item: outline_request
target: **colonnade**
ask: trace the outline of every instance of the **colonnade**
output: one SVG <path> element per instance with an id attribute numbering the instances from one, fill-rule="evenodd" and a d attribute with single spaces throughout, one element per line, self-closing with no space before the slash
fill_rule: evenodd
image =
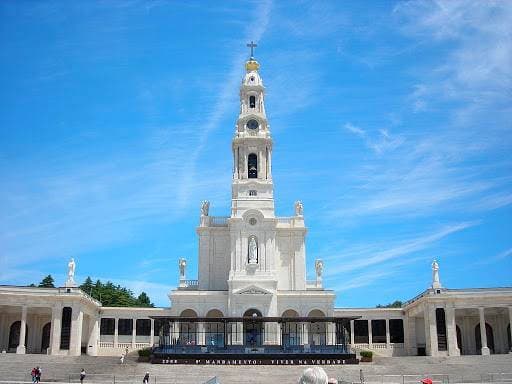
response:
<path id="1" fill-rule="evenodd" d="M 457 323 L 456 311 L 470 311 L 478 313 L 478 319 L 480 348 L 476 350 L 476 354 L 489 355 L 495 352 L 490 350 L 487 330 L 490 326 L 486 314 L 486 310 L 495 309 L 500 309 L 500 307 L 483 307 L 485 306 L 471 307 L 457 306 L 450 304 L 443 305 L 445 306 L 425 305 L 423 310 L 426 342 L 425 345 L 427 355 L 436 356 L 445 353 L 450 356 L 457 356 L 461 354 L 460 345 L 461 335 L 457 336 L 457 328 L 462 329 L 464 321 Z M 501 344 L 511 344 L 510 340 L 505 340 L 511 336 L 501 330 L 497 340 Z M 501 307 L 506 309 L 506 317 L 508 314 L 508 327 L 512 327 L 512 307 Z M 445 329 L 438 329 L 438 323 L 443 327 L 442 319 L 442 315 L 436 311 L 444 310 Z M 465 333 L 472 334 L 472 329 L 467 329 Z M 446 336 L 446 347 L 444 344 L 444 336 Z M 462 320 L 471 316 L 462 316 Z M 475 348 L 478 343 L 475 339 Z M 491 340 L 492 344 L 494 345 L 495 340 Z M 497 323 L 495 327 L 501 326 Z M 478 340 L 477 334 L 475 337 Z"/>
<path id="2" fill-rule="evenodd" d="M 85 313 L 83 308 L 78 304 L 65 305 L 59 302 L 51 306 L 37 305 L 24 305 L 17 307 L 19 311 L 10 311 L 2 315 L 0 323 L 0 340 L 3 350 L 9 351 L 13 340 L 17 338 L 15 352 L 19 354 L 32 353 L 45 353 L 55 355 L 68 355 L 77 356 L 82 353 L 82 342 L 87 342 L 86 353 L 95 356 L 97 352 L 97 341 L 99 334 L 99 317 L 89 313 Z M 50 322 L 50 329 L 48 346 L 45 351 L 43 336 L 44 326 Z M 17 329 L 14 325 L 19 321 L 19 335 L 16 335 Z M 27 338 L 27 328 L 33 337 Z M 85 327 L 84 326 L 84 316 L 86 316 Z"/>

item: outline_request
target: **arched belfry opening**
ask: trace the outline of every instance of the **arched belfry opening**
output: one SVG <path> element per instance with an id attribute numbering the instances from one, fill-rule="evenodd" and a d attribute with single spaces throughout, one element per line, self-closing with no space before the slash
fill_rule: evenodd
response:
<path id="1" fill-rule="evenodd" d="M 253 95 L 252 94 L 249 98 L 249 107 L 251 108 L 255 108 L 256 104 L 256 97 Z"/>
<path id="2" fill-rule="evenodd" d="M 258 159 L 256 154 L 252 153 L 248 155 L 248 178 L 257 178 L 258 176 Z"/>

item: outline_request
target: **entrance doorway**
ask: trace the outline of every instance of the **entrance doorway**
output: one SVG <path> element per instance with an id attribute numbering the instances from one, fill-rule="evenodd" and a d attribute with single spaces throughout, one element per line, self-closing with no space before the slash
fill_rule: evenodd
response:
<path id="1" fill-rule="evenodd" d="M 262 316 L 261 312 L 255 309 L 248 309 L 244 314 L 244 323 L 244 345 L 252 347 L 258 347 L 263 345 L 263 322 L 255 320 L 259 317 L 260 319 Z"/>

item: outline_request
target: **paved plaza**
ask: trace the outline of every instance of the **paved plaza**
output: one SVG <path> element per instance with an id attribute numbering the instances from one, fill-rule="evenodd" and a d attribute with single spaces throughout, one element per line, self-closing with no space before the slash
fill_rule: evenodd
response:
<path id="1" fill-rule="evenodd" d="M 87 371 L 86 383 L 140 383 L 146 371 L 150 372 L 152 383 L 200 384 L 216 376 L 221 384 L 249 383 L 282 383 L 289 384 L 296 383 L 306 366 L 244 366 L 154 365 L 147 363 L 137 363 L 134 358 L 128 358 L 123 366 L 117 358 L 84 356 L 78 357 L 61 357 L 41 355 L 26 355 L 4 354 L 0 357 L 0 382 L 9 382 L 30 381 L 29 372 L 33 366 L 38 365 L 43 369 L 42 382 L 79 382 L 78 374 L 83 367 Z M 408 383 L 419 382 L 420 378 L 427 376 L 433 377 L 435 382 L 449 383 L 490 382 L 512 382 L 512 355 L 496 355 L 494 356 L 468 356 L 441 358 L 421 357 L 381 358 L 374 362 L 348 366 L 323 366 L 329 376 L 347 381 L 358 382 L 361 368 L 367 383 Z"/>

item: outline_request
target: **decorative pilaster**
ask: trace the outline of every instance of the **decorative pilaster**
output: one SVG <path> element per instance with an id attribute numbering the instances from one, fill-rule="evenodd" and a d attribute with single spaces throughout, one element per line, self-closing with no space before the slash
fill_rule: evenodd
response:
<path id="1" fill-rule="evenodd" d="M 89 334 L 87 348 L 87 354 L 91 356 L 98 356 L 99 329 L 100 331 L 100 320 L 99 315 L 90 317 Z"/>
<path id="2" fill-rule="evenodd" d="M 490 355 L 490 351 L 487 344 L 486 325 L 485 321 L 484 308 L 480 306 L 479 310 L 480 324 L 481 345 L 481 354 L 484 355 Z"/>
<path id="3" fill-rule="evenodd" d="M 403 320 L 404 328 L 404 349 L 407 355 L 417 355 L 416 332 L 416 324 L 414 316 L 411 318 L 407 315 L 405 315 Z"/>
<path id="4" fill-rule="evenodd" d="M 25 354 L 26 352 L 26 347 L 25 343 L 26 335 L 26 331 L 27 311 L 27 307 L 23 305 L 21 313 L 21 322 L 20 326 L 19 343 L 15 353 L 20 354 Z"/>

